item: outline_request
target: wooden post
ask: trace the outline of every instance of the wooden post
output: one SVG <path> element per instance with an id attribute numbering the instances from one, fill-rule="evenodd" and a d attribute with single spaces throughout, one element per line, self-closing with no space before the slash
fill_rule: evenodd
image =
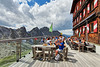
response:
<path id="1" fill-rule="evenodd" d="M 87 27 L 88 21 L 86 19 L 86 40 L 88 43 L 88 36 Z"/>
<path id="2" fill-rule="evenodd" d="M 21 41 L 22 43 L 21 39 L 19 43 L 20 45 L 20 49 L 19 47 L 20 51 L 20 60 L 21 58 Z"/>
<path id="3" fill-rule="evenodd" d="M 18 63 L 20 58 L 21 60 L 21 43 L 20 39 L 17 43 L 16 48 L 16 60 Z"/>
<path id="4" fill-rule="evenodd" d="M 100 45 L 100 15 L 99 13 L 98 20 L 98 42 Z"/>
<path id="5" fill-rule="evenodd" d="M 19 45 L 17 41 L 16 45 L 17 43 L 16 48 L 16 62 L 19 62 L 19 51 L 18 47 Z"/>

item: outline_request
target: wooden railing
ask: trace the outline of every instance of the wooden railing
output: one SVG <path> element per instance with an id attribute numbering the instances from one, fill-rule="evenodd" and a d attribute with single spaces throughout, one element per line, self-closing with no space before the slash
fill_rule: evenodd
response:
<path id="1" fill-rule="evenodd" d="M 34 38 L 38 38 L 51 37 L 49 36 L 37 36 L 35 37 L 31 37 L 23 38 L 11 39 L 0 40 L 0 43 L 9 43 L 14 42 L 16 46 L 16 60 L 18 63 L 19 59 L 21 59 L 21 44 L 22 40 L 28 40 L 33 39 L 34 41 Z"/>

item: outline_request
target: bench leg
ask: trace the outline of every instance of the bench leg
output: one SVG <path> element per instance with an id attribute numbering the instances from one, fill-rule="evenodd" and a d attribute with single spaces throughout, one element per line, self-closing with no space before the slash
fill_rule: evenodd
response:
<path id="1" fill-rule="evenodd" d="M 43 50 L 43 60 L 44 62 L 46 58 L 45 57 L 45 52 Z"/>
<path id="2" fill-rule="evenodd" d="M 89 51 L 89 48 L 87 48 L 87 51 Z"/>

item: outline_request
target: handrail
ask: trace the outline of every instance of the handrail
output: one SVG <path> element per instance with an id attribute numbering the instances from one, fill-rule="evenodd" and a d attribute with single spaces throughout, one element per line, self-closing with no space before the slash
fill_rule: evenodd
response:
<path id="1" fill-rule="evenodd" d="M 33 37 L 21 38 L 12 39 L 8 39 L 0 40 L 0 43 L 9 42 L 13 41 L 26 40 L 36 38 L 40 38 L 47 37 L 51 37 L 49 36 L 37 36 Z"/>

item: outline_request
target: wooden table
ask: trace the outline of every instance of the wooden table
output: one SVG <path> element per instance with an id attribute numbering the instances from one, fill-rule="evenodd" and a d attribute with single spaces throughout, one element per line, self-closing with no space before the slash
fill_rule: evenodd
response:
<path id="1" fill-rule="evenodd" d="M 77 44 L 78 44 L 79 49 L 79 53 L 81 49 L 82 46 L 82 52 L 84 52 L 84 43 L 80 43 L 75 41 L 72 41 Z"/>
<path id="2" fill-rule="evenodd" d="M 49 55 L 49 59 L 51 59 L 51 55 L 54 55 L 53 54 L 53 49 L 57 47 L 54 45 L 55 46 L 51 45 L 53 46 L 47 45 L 48 46 L 38 45 L 32 45 L 32 51 L 34 47 L 35 48 L 42 48 L 43 56 L 44 61 L 45 59 L 45 51 L 48 51 Z M 35 55 L 35 52 L 32 53 Z M 51 50 L 51 54 L 50 53 Z M 36 49 L 35 50 L 36 52 Z"/>

